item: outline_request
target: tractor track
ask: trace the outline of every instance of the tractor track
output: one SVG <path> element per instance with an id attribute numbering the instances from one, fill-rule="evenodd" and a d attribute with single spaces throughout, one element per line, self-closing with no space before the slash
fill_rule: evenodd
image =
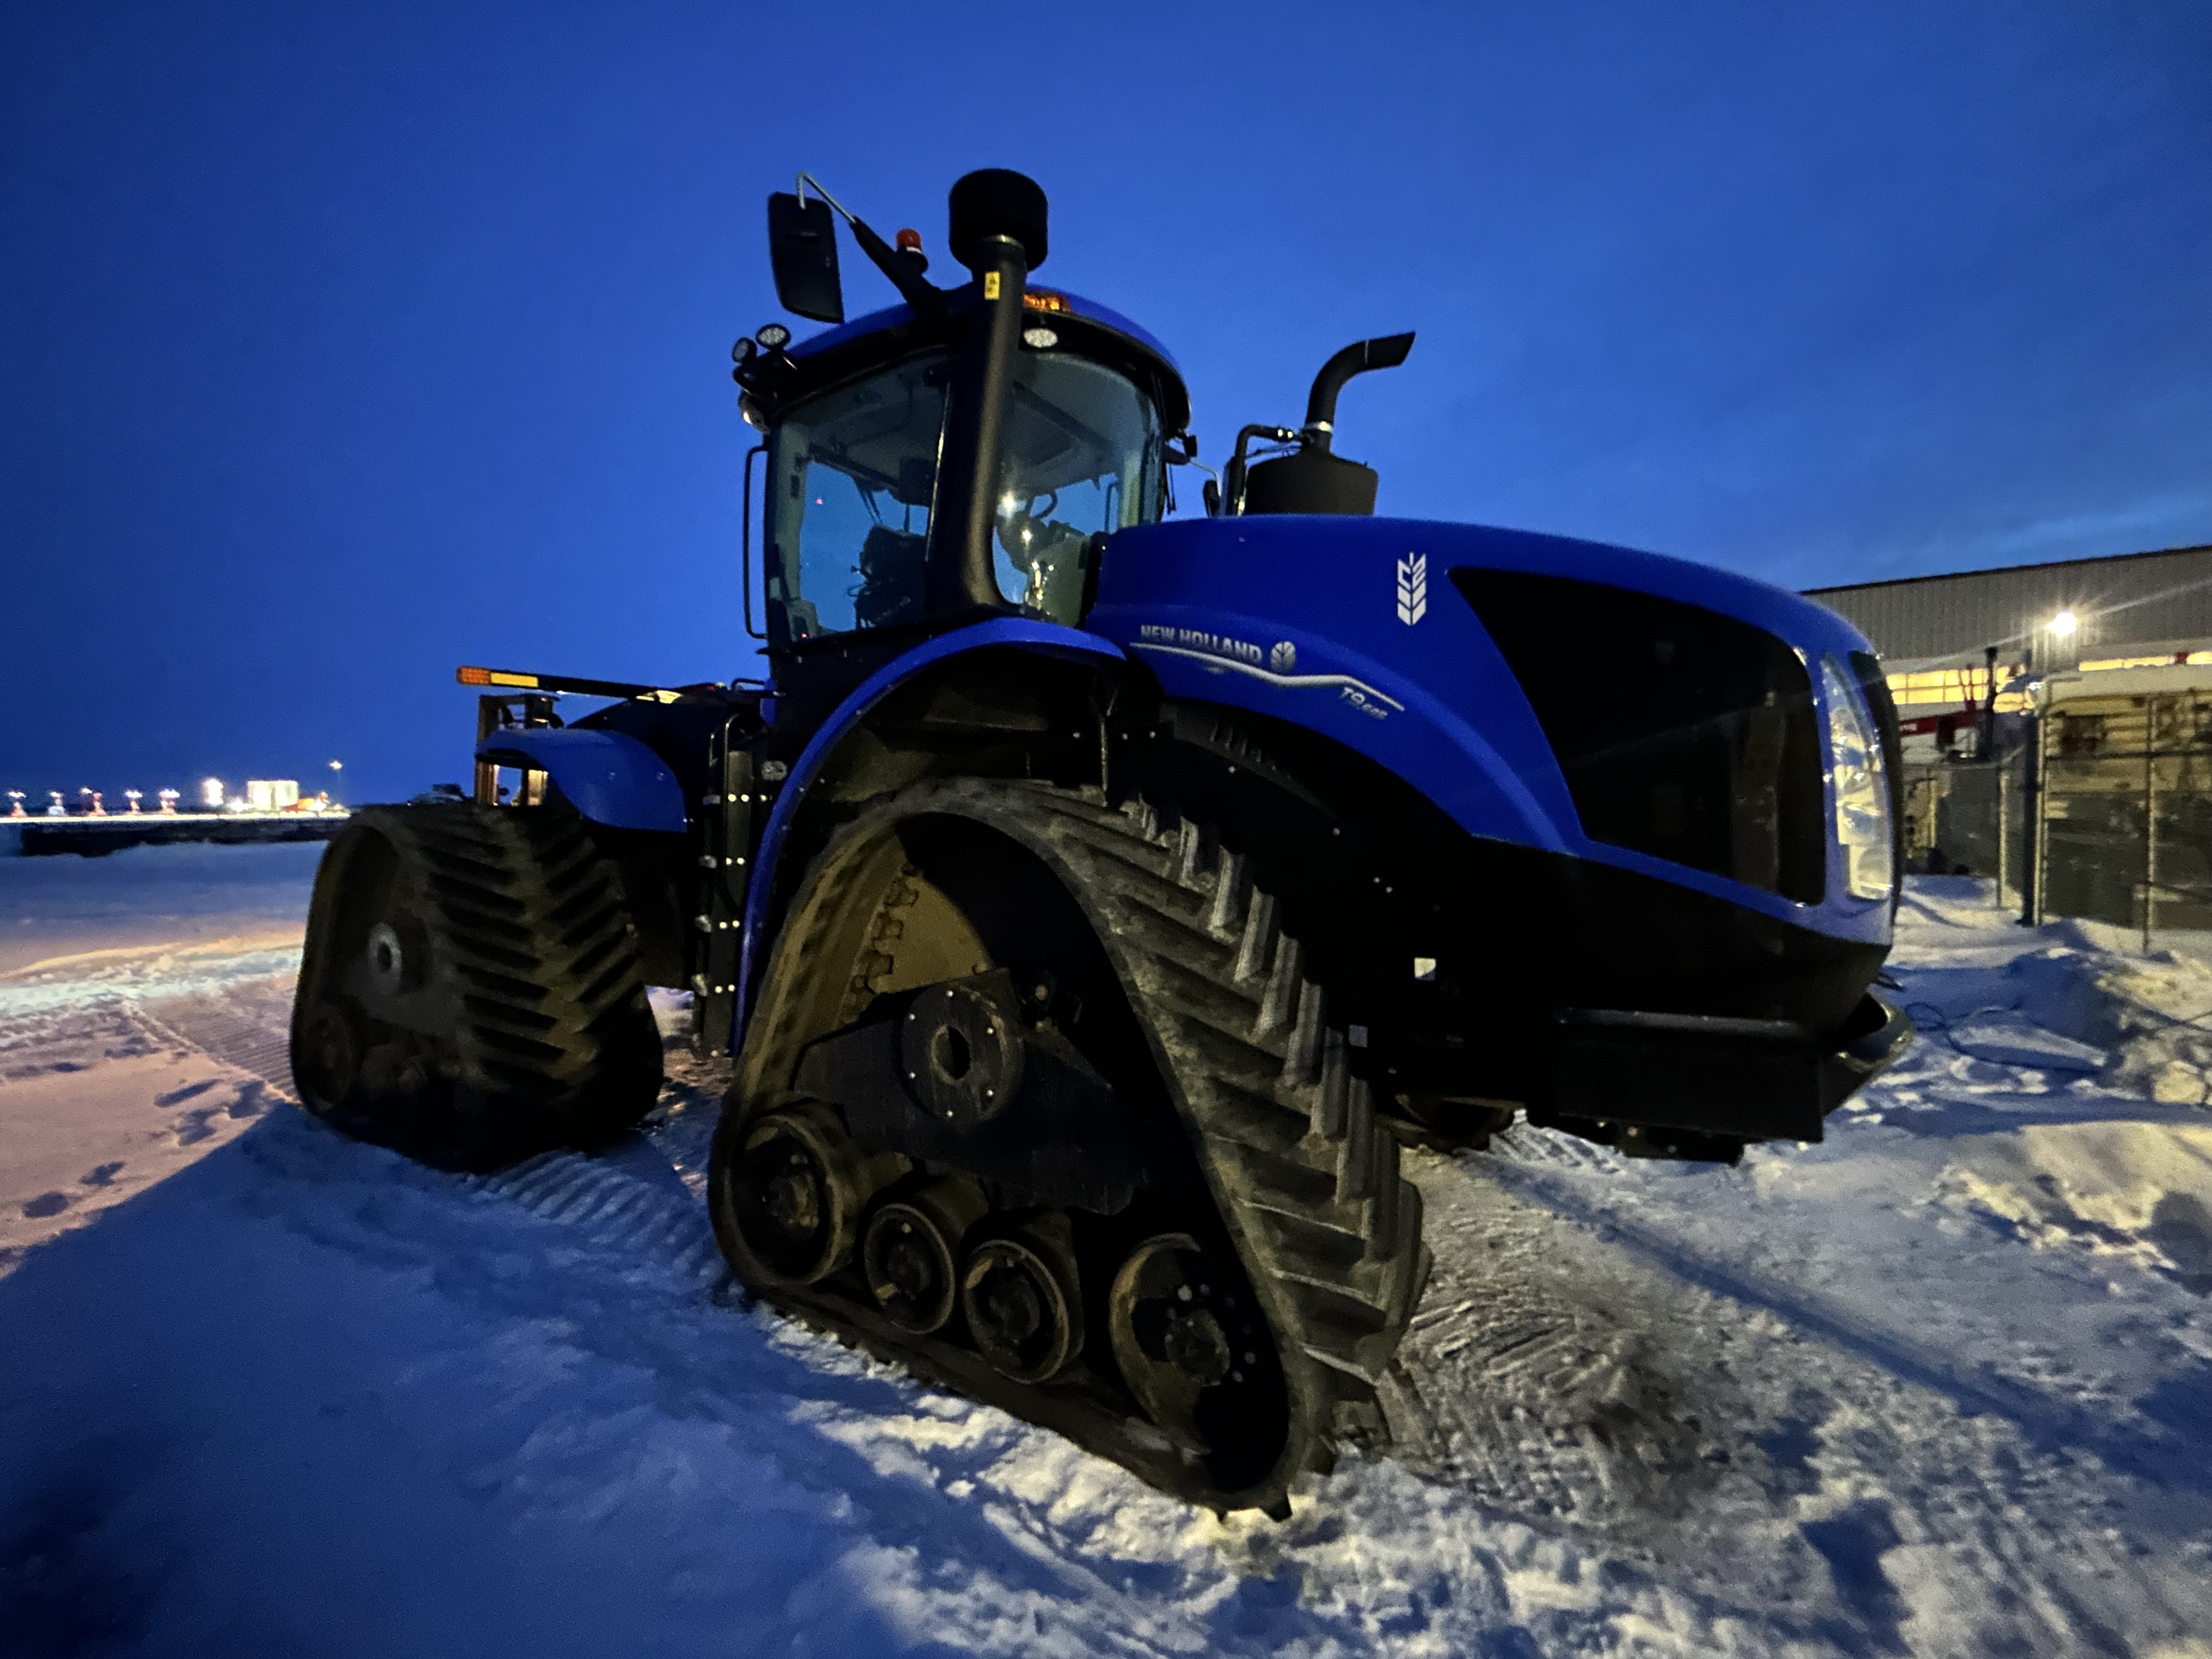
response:
<path id="1" fill-rule="evenodd" d="M 1257 1274 L 1273 1279 L 1293 1319 L 1285 1334 L 1333 1382 L 1337 1408 L 1323 1431 L 1346 1434 L 1370 1422 L 1376 1396 L 1430 1271 L 1418 1192 L 1399 1176 L 1397 1143 L 1376 1116 L 1368 1084 L 1352 1074 L 1346 1032 L 1328 1023 L 1322 988 L 1304 975 L 1303 946 L 1279 928 L 1275 898 L 1250 883 L 1241 859 L 1188 820 L 1167 835 L 1141 804 L 1120 812 L 1038 792 L 1057 817 L 1055 840 L 1084 851 L 1151 1018 L 1170 1052 L 1216 1169 L 1216 1191 L 1229 1199 Z"/>
<path id="2" fill-rule="evenodd" d="M 882 802 L 844 828 L 815 862 L 792 906 L 798 937 L 770 969 L 744 1073 L 771 1099 L 794 1064 L 801 1037 L 781 1010 L 797 1004 L 782 963 L 806 961 L 813 928 L 834 913 L 817 900 L 899 823 L 931 817 L 956 817 L 996 831 L 1042 857 L 1089 917 L 1164 1069 L 1188 1142 L 1263 1307 L 1284 1364 L 1291 1420 L 1285 1449 L 1271 1473 L 1237 1489 L 1237 1503 L 1277 1509 L 1300 1472 L 1329 1467 L 1340 1443 L 1371 1440 L 1382 1427 L 1376 1396 L 1428 1269 L 1418 1193 L 1398 1175 L 1398 1146 L 1375 1112 L 1366 1083 L 1352 1075 L 1346 1032 L 1328 1022 L 1322 989 L 1305 974 L 1303 946 L 1280 927 L 1275 898 L 1253 885 L 1243 860 L 1194 823 L 1167 826 L 1141 801 L 1113 809 L 1095 796 L 1037 785 L 963 780 L 918 785 Z M 966 1350 L 898 1331 L 833 1282 L 819 1287 L 762 1285 L 766 1300 L 800 1317 L 1106 1452 L 1165 1486 L 1210 1502 L 1224 1496 L 1188 1453 L 1146 1451 L 1159 1432 L 1124 1403 L 1106 1373 L 1084 1395 L 1004 1381 Z M 875 987 L 893 981 L 918 872 L 910 868 L 895 878 L 868 930 L 842 1012 L 855 1015 Z"/>

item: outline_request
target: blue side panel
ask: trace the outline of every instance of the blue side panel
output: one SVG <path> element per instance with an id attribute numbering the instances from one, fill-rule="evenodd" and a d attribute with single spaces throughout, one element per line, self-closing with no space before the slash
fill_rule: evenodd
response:
<path id="1" fill-rule="evenodd" d="M 1121 650 L 1084 631 L 1024 618 L 995 618 L 932 638 L 891 661 L 864 682 L 815 733 L 792 767 L 763 830 L 746 903 L 731 1047 L 733 1053 L 740 1047 L 759 971 L 768 909 L 792 820 L 829 757 L 883 696 L 927 668 L 956 656 L 981 649 L 1012 647 L 1077 660 L 1117 663 L 1126 660 Z"/>
<path id="2" fill-rule="evenodd" d="M 641 740 L 624 733 L 536 726 L 499 732 L 483 739 L 476 753 L 480 761 L 519 757 L 546 773 L 585 818 L 615 828 L 681 833 L 688 825 L 682 787 L 659 756 Z"/>
<path id="3" fill-rule="evenodd" d="M 1448 574 L 1460 566 L 1524 571 L 1632 589 L 1732 616 L 1782 638 L 1808 658 L 1869 649 L 1865 639 L 1835 613 L 1778 587 L 1685 561 L 1559 538 L 1420 520 L 1290 516 L 1175 521 L 1117 533 L 1103 557 L 1097 603 L 1085 624 L 1153 670 L 1167 695 L 1247 708 L 1317 731 L 1376 760 L 1436 802 L 1471 834 L 1632 870 L 1842 939 L 1887 939 L 1888 904 L 1850 899 L 1836 871 L 1823 903 L 1809 906 L 1718 876 L 1584 837 L 1564 776 L 1516 678 Z M 1622 674 L 1621 698 L 1637 695 L 1621 665 L 1593 661 L 1592 674 Z"/>

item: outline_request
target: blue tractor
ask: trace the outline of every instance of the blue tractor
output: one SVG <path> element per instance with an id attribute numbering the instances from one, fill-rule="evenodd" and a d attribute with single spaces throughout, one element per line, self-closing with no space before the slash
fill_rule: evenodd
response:
<path id="1" fill-rule="evenodd" d="M 1838 617 L 1783 590 L 1678 560 L 1540 534 L 1373 516 L 1377 475 L 1334 449 L 1337 396 L 1351 376 L 1404 361 L 1410 334 L 1352 345 L 1322 369 L 1301 427 L 1245 427 L 1200 517 L 1168 518 L 1176 475 L 1197 465 L 1185 385 L 1164 347 L 1115 312 L 1032 279 L 1048 253 L 1044 196 L 1020 174 L 987 170 L 953 187 L 948 249 L 968 280 L 935 286 L 913 232 L 889 245 L 808 180 L 769 201 L 770 244 L 782 303 L 830 327 L 801 342 L 775 324 L 737 345 L 741 411 L 761 436 L 745 463 L 748 628 L 757 589 L 769 680 L 667 689 L 483 670 L 475 796 L 362 811 L 332 846 L 318 877 L 295 1015 L 293 1064 L 307 1108 L 337 1127 L 443 1167 L 478 1170 L 626 1133 L 655 1102 L 663 1052 L 645 988 L 688 989 L 699 1044 L 733 1056 L 708 1182 L 713 1224 L 737 1279 L 774 1307 L 1067 1436 L 1195 1503 L 1283 1512 L 1291 1482 L 1377 1426 L 1377 1393 L 1423 1289 L 1429 1258 L 1401 1143 L 1474 1146 L 1518 1115 L 1642 1156 L 1731 1160 L 1747 1141 L 1819 1139 L 1826 1115 L 1901 1050 L 1911 1027 L 1869 990 L 1888 951 L 1898 873 L 1895 718 L 1868 642 Z M 845 322 L 833 209 L 902 302 Z M 558 693 L 611 699 L 564 724 Z"/>

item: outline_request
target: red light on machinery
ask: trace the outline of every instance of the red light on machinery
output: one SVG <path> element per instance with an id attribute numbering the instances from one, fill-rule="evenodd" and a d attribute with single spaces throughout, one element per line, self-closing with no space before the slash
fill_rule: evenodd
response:
<path id="1" fill-rule="evenodd" d="M 903 228 L 896 232 L 895 243 L 898 252 L 921 252 L 922 248 L 922 240 L 920 233 L 912 228 Z"/>

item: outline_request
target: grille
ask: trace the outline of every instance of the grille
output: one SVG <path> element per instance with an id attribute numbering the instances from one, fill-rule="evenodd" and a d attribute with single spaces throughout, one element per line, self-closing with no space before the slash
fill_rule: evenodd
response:
<path id="1" fill-rule="evenodd" d="M 1450 574 L 1516 677 L 1561 766 L 1584 833 L 1594 840 L 1724 876 L 1804 902 L 1817 902 L 1824 891 L 1826 859 L 1819 734 L 1808 672 L 1795 650 L 1763 629 L 1705 609 L 1616 587 L 1559 577 L 1462 567 Z"/>

